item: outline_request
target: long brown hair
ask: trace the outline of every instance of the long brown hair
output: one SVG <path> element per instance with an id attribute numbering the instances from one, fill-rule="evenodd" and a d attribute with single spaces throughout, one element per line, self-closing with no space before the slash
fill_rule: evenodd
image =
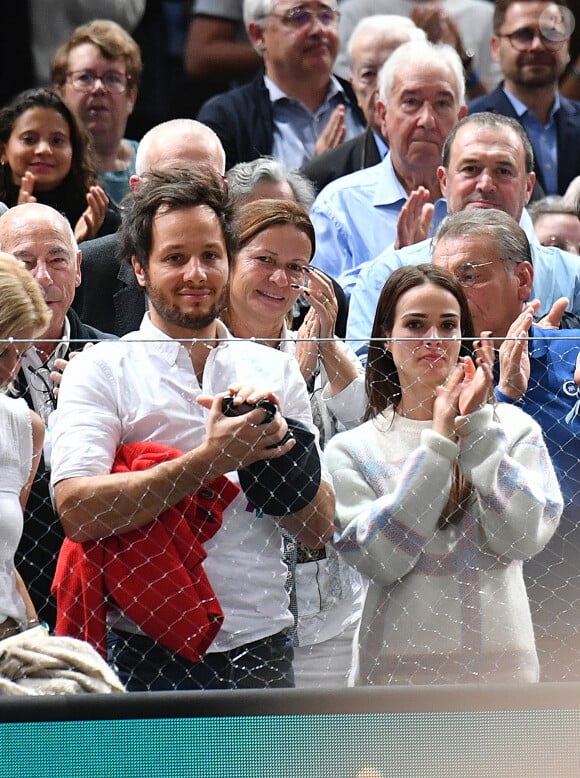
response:
<path id="1" fill-rule="evenodd" d="M 390 406 L 395 410 L 401 401 L 401 388 L 398 372 L 391 352 L 384 348 L 383 340 L 392 333 L 397 302 L 410 289 L 426 284 L 438 286 L 450 292 L 458 302 L 460 311 L 461 345 L 460 352 L 461 356 L 471 356 L 473 352 L 474 327 L 467 299 L 463 289 L 455 277 L 445 270 L 430 263 L 416 266 L 404 266 L 393 272 L 383 287 L 377 306 L 368 353 L 365 382 L 368 401 L 365 416 L 366 420 L 375 418 Z M 452 484 L 449 499 L 439 519 L 439 526 L 444 527 L 450 523 L 456 523 L 461 519 L 464 506 L 472 491 L 471 485 L 454 462 L 452 469 Z"/>

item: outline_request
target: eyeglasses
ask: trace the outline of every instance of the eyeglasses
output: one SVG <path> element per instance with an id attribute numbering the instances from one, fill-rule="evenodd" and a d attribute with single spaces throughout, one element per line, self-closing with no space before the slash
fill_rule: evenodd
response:
<path id="1" fill-rule="evenodd" d="M 497 260 L 479 263 L 464 263 L 457 267 L 454 272 L 454 275 L 457 280 L 463 287 L 470 288 L 483 282 L 484 279 L 482 279 L 477 271 L 482 267 L 488 266 L 496 263 Z"/>
<path id="2" fill-rule="evenodd" d="M 524 51 L 531 47 L 537 35 L 545 49 L 552 51 L 559 50 L 564 44 L 569 37 L 566 32 L 554 29 L 550 29 L 549 36 L 539 29 L 531 27 L 525 27 L 506 34 L 496 33 L 498 38 L 507 38 L 515 50 L 520 51 Z"/>
<path id="3" fill-rule="evenodd" d="M 82 92 L 89 92 L 93 90 L 97 81 L 101 83 L 103 88 L 107 91 L 114 94 L 121 94 L 126 91 L 131 82 L 131 78 L 124 74 L 113 71 L 110 71 L 100 75 L 88 70 L 68 72 L 67 77 L 75 90 Z"/>
<path id="4" fill-rule="evenodd" d="M 48 406 L 48 411 L 55 410 L 57 406 L 57 401 L 52 382 L 50 378 L 50 369 L 45 363 L 36 369 L 31 365 L 26 366 L 29 372 L 28 380 L 32 389 L 42 395 L 43 403 Z"/>
<path id="5" fill-rule="evenodd" d="M 268 16 L 279 19 L 285 25 L 299 29 L 304 28 L 312 24 L 315 18 L 321 23 L 323 27 L 331 27 L 337 25 L 340 17 L 340 13 L 330 7 L 324 6 L 319 10 L 315 11 L 302 6 L 298 6 L 291 9 L 283 14 L 269 13 Z"/>

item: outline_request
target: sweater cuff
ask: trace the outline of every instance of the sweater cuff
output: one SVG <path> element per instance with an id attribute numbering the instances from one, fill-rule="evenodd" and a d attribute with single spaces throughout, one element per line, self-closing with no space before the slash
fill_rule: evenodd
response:
<path id="1" fill-rule="evenodd" d="M 488 402 L 484 407 L 468 415 L 456 417 L 456 430 L 459 437 L 464 438 L 479 430 L 483 430 L 489 427 L 493 417 L 493 406 Z"/>
<path id="2" fill-rule="evenodd" d="M 458 457 L 459 451 L 459 446 L 453 441 L 438 433 L 431 429 L 426 429 L 421 432 L 421 444 L 428 448 L 435 453 L 446 458 L 452 462 Z"/>

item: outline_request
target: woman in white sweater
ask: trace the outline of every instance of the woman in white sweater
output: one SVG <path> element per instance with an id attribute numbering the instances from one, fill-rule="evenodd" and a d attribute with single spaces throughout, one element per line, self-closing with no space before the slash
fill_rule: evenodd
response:
<path id="1" fill-rule="evenodd" d="M 337 497 L 335 545 L 345 560 L 369 578 L 352 679 L 358 685 L 517 681 L 538 681 L 538 665 L 528 601 L 522 574 L 522 562 L 540 551 L 554 533 L 563 507 L 559 488 L 539 426 L 516 406 L 491 403 L 493 353 L 485 332 L 472 360 L 473 326 L 464 290 L 451 274 L 430 264 L 396 270 L 383 288 L 375 318 L 366 374 L 369 401 L 365 424 L 334 436 L 325 449 L 325 462 L 333 477 Z"/>

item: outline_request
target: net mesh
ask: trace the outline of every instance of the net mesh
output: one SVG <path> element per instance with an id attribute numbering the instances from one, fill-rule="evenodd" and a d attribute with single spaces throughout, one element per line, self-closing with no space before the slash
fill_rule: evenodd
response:
<path id="1" fill-rule="evenodd" d="M 236 546 L 225 544 L 229 556 L 214 566 L 231 526 L 230 503 L 222 506 L 223 483 L 196 493 L 185 541 L 175 538 L 184 528 L 180 522 L 164 523 L 164 535 L 122 533 L 123 547 L 109 552 L 115 563 L 102 558 L 103 543 L 74 544 L 74 552 L 62 563 L 66 582 L 84 563 L 83 574 L 63 600 L 70 623 L 82 616 L 75 628 L 86 637 L 99 635 L 99 646 L 127 683 L 135 674 L 135 689 L 284 687 L 293 684 L 310 687 L 345 686 L 353 665 L 352 647 L 364 642 L 364 657 L 355 652 L 358 667 L 371 667 L 364 682 L 384 683 L 384 646 L 393 644 L 402 650 L 389 658 L 394 675 L 410 662 L 418 670 L 407 672 L 410 683 L 444 682 L 451 677 L 477 681 L 485 676 L 480 663 L 474 671 L 469 662 L 491 635 L 495 660 L 517 680 L 531 658 L 517 649 L 521 626 L 502 623 L 502 614 L 517 606 L 517 584 L 493 588 L 495 571 L 500 566 L 511 582 L 517 581 L 522 565 L 543 681 L 580 681 L 580 392 L 573 375 L 580 342 L 560 332 L 557 337 L 546 336 L 534 357 L 529 388 L 522 407 L 539 422 L 564 498 L 564 511 L 558 527 L 543 547 L 539 534 L 530 541 L 537 550 L 528 560 L 523 535 L 513 537 L 513 551 L 498 552 L 494 537 L 467 537 L 481 532 L 476 515 L 469 511 L 470 492 L 461 520 L 445 528 L 434 526 L 431 538 L 415 539 L 416 526 L 396 525 L 400 538 L 389 537 L 391 555 L 377 561 L 361 542 L 354 563 L 345 543 L 320 542 L 317 549 L 296 539 L 295 528 L 261 513 L 241 492 L 235 498 Z M 42 619 L 55 629 L 58 609 L 51 588 L 64 535 L 50 492 L 49 441 L 26 508 L 23 533 L 15 561 Z M 312 414 L 326 446 L 361 413 L 352 397 L 339 406 L 325 403 L 322 384 L 311 381 Z M 403 534 L 405 544 L 439 542 L 450 547 L 439 552 L 436 569 L 427 569 L 435 557 L 416 553 L 421 575 L 406 569 L 387 581 L 384 572 L 395 568 Z M 380 467 L 362 477 L 381 500 L 394 476 Z M 422 503 L 426 514 L 438 509 L 430 498 L 433 484 L 416 482 L 411 503 Z M 495 505 L 490 491 L 487 506 L 508 517 L 518 496 L 517 491 L 503 491 L 504 505 Z M 232 623 L 224 650 L 207 652 L 214 630 Z M 219 594 L 225 587 L 235 591 L 233 603 L 244 603 L 244 613 L 233 612 Z M 354 516 L 360 494 L 348 485 L 351 501 L 343 495 L 338 498 Z M 436 675 L 424 675 L 418 658 L 432 647 L 439 657 L 424 662 Z M 170 657 L 182 664 L 170 680 L 159 670 Z M 252 630 L 252 613 L 260 623 L 271 621 L 270 629 L 257 636 Z M 172 404 L 161 397 L 158 426 L 163 429 L 163 414 L 172 414 Z M 360 445 L 372 446 L 363 426 L 355 434 Z M 192 671 L 193 644 L 205 658 Z M 159 505 L 166 497 L 148 493 L 144 501 Z M 99 408 L 92 406 L 84 422 L 90 427 Z M 31 399 L 26 382 L 19 383 L 16 392 Z M 333 473 L 338 491 L 345 489 L 342 473 Z M 530 510 L 529 532 L 541 533 L 541 522 L 534 524 Z M 216 523 L 215 534 L 206 533 L 210 513 Z M 307 483 L 311 473 L 303 472 L 296 483 Z M 106 503 L 102 513 L 105 523 L 112 507 Z M 362 373 L 357 380 L 359 394 L 365 388 Z M 381 665 L 381 672 L 374 682 L 372 668 Z M 36 395 L 50 390 L 35 383 Z M 472 643 L 465 645 L 466 623 Z M 535 461 L 527 451 L 521 462 Z M 365 596 L 367 613 L 360 627 Z M 515 432 L 511 428 L 505 432 L 511 442 Z M 526 527 L 526 517 L 520 516 L 520 527 Z M 184 566 L 188 575 L 180 585 Z M 111 574 L 102 576 L 106 563 Z M 125 507 L 129 496 L 120 495 Z M 394 460 L 399 475 L 401 462 Z"/>

